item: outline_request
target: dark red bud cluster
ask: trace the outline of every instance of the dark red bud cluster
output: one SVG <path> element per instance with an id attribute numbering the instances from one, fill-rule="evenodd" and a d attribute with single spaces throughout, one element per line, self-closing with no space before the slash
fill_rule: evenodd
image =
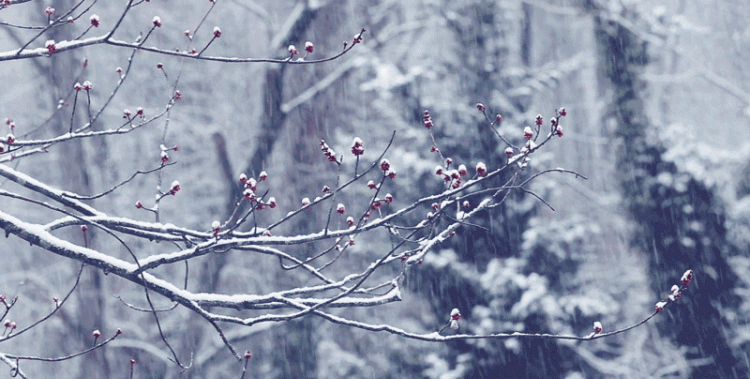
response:
<path id="1" fill-rule="evenodd" d="M 361 156 L 364 152 L 363 142 L 359 137 L 355 137 L 352 144 L 351 149 L 352 154 L 356 156 Z"/>
<path id="2" fill-rule="evenodd" d="M 693 278 L 693 271 L 691 270 L 687 270 L 682 276 L 681 280 L 683 284 L 683 285 L 688 286 L 692 280 Z"/>
<path id="3" fill-rule="evenodd" d="M 176 179 L 172 184 L 170 188 L 170 193 L 171 195 L 175 195 L 177 192 L 181 190 L 181 187 L 178 181 Z"/>
<path id="4" fill-rule="evenodd" d="M 563 135 L 563 129 L 561 125 L 559 125 L 559 118 L 567 115 L 565 108 L 559 108 L 557 111 L 557 117 L 553 117 L 550 119 L 551 125 L 552 134 L 562 138 Z"/>
<path id="5" fill-rule="evenodd" d="M 476 171 L 479 176 L 482 176 L 486 174 L 487 173 L 487 169 L 485 164 L 482 162 L 478 162 L 476 166 Z"/>
<path id="6" fill-rule="evenodd" d="M 672 286 L 670 290 L 670 294 L 666 297 L 665 301 L 661 301 L 655 304 L 655 312 L 659 312 L 670 302 L 678 300 L 681 298 L 681 293 L 686 290 L 693 278 L 693 270 L 688 270 L 684 272 L 681 278 L 681 283 L 686 287 L 681 287 L 676 284 Z"/>
<path id="7" fill-rule="evenodd" d="M 381 160 L 380 165 L 380 169 L 385 172 L 387 172 L 390 168 L 390 164 L 388 160 L 384 158 L 384 159 Z"/>
<path id="8" fill-rule="evenodd" d="M 321 140 L 320 145 L 321 146 L 321 150 L 327 158 L 329 162 L 338 162 L 338 158 L 336 157 L 336 153 L 330 148 L 324 140 Z"/>
<path id="9" fill-rule="evenodd" d="M 48 54 L 52 54 L 56 52 L 57 48 L 56 49 L 56 44 L 54 40 L 49 40 L 45 42 L 45 47 L 48 51 Z"/>
<path id="10" fill-rule="evenodd" d="M 254 193 L 257 193 L 257 185 L 258 181 L 253 178 L 248 178 L 244 184 L 245 188 L 250 190 Z"/>
<path id="11" fill-rule="evenodd" d="M 428 129 L 429 129 L 433 126 L 433 122 L 430 114 L 428 110 L 425 110 L 423 113 L 423 125 Z"/>
<path id="12" fill-rule="evenodd" d="M 461 319 L 462 317 L 462 316 L 458 311 L 456 308 L 451 314 L 451 320 L 453 320 L 457 321 Z"/>
<path id="13" fill-rule="evenodd" d="M 524 136 L 523 134 L 524 139 L 529 140 L 531 140 L 533 137 L 533 132 L 531 128 L 532 127 L 526 126 L 524 129 Z"/>
<path id="14" fill-rule="evenodd" d="M 458 173 L 461 178 L 465 177 L 469 174 L 465 165 L 461 164 L 458 168 Z"/>
<path id="15" fill-rule="evenodd" d="M 363 28 L 362 32 L 361 32 L 353 37 L 353 44 L 357 44 L 362 42 L 363 38 L 362 39 L 362 34 L 365 30 Z"/>
<path id="16" fill-rule="evenodd" d="M 593 329 L 596 334 L 600 333 L 604 330 L 603 329 L 601 322 L 597 321 L 594 323 Z"/>

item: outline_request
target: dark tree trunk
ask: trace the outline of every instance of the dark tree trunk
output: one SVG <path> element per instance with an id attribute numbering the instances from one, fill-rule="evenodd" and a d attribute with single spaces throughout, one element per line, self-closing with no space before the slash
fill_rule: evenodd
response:
<path id="1" fill-rule="evenodd" d="M 617 170 L 622 193 L 631 216 L 637 226 L 632 243 L 644 252 L 648 260 L 649 273 L 655 301 L 665 296 L 672 285 L 678 283 L 682 273 L 689 268 L 695 270 L 696 278 L 685 296 L 667 309 L 666 314 L 656 318 L 661 335 L 669 336 L 677 346 L 690 346 L 685 358 L 692 359 L 708 358 L 708 363 L 695 366 L 691 378 L 726 378 L 745 377 L 746 372 L 740 365 L 730 346 L 727 326 L 722 318 L 722 310 L 736 308 L 739 300 L 733 293 L 737 278 L 727 264 L 727 258 L 735 249 L 727 242 L 723 210 L 710 189 L 687 173 L 678 172 L 674 163 L 662 160 L 664 149 L 656 142 L 648 138 L 650 125 L 645 113 L 640 92 L 646 84 L 639 78 L 647 60 L 645 43 L 623 26 L 615 22 L 606 20 L 595 13 L 595 30 L 601 64 L 600 73 L 602 80 L 611 84 L 612 101 L 610 114 L 616 123 L 616 135 L 618 139 Z M 657 180 L 660 175 L 673 181 Z"/>

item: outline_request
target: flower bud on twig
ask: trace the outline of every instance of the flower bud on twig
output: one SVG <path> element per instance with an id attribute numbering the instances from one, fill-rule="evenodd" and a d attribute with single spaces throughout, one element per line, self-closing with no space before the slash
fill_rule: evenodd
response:
<path id="1" fill-rule="evenodd" d="M 476 169 L 477 175 L 482 176 L 486 174 L 487 173 L 487 169 L 485 164 L 482 162 L 478 162 L 476 166 Z"/>
<path id="2" fill-rule="evenodd" d="M 48 54 L 53 54 L 57 49 L 56 44 L 54 40 L 47 40 L 45 43 L 45 47 L 48 51 Z"/>
<path id="3" fill-rule="evenodd" d="M 465 165 L 461 164 L 458 168 L 458 173 L 460 177 L 464 177 L 468 175 L 468 173 L 467 169 Z"/>
<path id="4" fill-rule="evenodd" d="M 181 188 L 179 181 L 176 180 L 172 182 L 170 189 L 170 193 L 173 195 L 175 195 Z"/>
<path id="5" fill-rule="evenodd" d="M 352 144 L 351 149 L 352 154 L 356 156 L 362 155 L 364 153 L 364 149 L 362 140 L 358 137 L 355 137 Z"/>
<path id="6" fill-rule="evenodd" d="M 603 330 L 601 322 L 597 321 L 595 322 L 593 327 L 594 333 L 601 333 Z"/>
<path id="7" fill-rule="evenodd" d="M 666 306 L 667 302 L 662 301 L 655 303 L 655 312 L 659 312 L 662 311 L 665 306 Z"/>
<path id="8" fill-rule="evenodd" d="M 529 140 L 532 138 L 533 138 L 533 131 L 530 126 L 526 126 L 524 129 L 524 136 L 523 134 L 524 139 Z"/>
<path id="9" fill-rule="evenodd" d="M 684 286 L 685 284 L 685 286 L 689 285 L 693 278 L 693 271 L 689 269 L 690 270 L 685 271 L 685 272 L 682 276 L 681 280 Z"/>
<path id="10" fill-rule="evenodd" d="M 389 170 L 390 166 L 390 163 L 387 158 L 386 160 L 385 158 L 381 160 L 380 164 L 380 168 L 381 170 L 386 172 Z"/>

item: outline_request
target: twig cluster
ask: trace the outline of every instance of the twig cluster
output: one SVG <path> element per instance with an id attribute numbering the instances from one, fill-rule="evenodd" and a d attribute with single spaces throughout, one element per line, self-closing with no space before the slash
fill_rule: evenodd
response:
<path id="1" fill-rule="evenodd" d="M 336 167 L 335 185 L 324 187 L 320 196 L 301 198 L 288 214 L 258 217 L 260 212 L 271 212 L 278 206 L 265 171 L 252 178 L 244 173 L 237 179 L 244 189 L 230 218 L 206 223 L 204 229 L 197 230 L 160 222 L 159 203 L 179 194 L 183 186 L 176 180 L 163 190 L 161 185 L 166 168 L 176 163 L 172 157 L 179 149 L 165 140 L 171 111 L 183 96 L 178 88 L 182 67 L 171 77 L 161 63 L 156 66 L 174 88 L 162 111 L 150 116 L 142 107 L 122 112 L 124 121 L 103 120 L 103 114 L 129 75 L 136 53 L 145 52 L 199 60 L 241 63 L 273 62 L 283 64 L 313 64 L 337 59 L 363 41 L 364 28 L 336 56 L 308 61 L 314 50 L 313 44 L 306 41 L 302 58 L 294 45 L 288 47 L 288 57 L 271 59 L 205 56 L 208 47 L 224 34 L 218 26 L 213 29 L 211 39 L 201 47 L 193 47 L 194 38 L 217 3 L 213 0 L 197 27 L 184 32 L 188 42 L 182 51 L 145 45 L 163 24 L 158 15 L 152 19 L 146 31 L 133 42 L 117 41 L 113 36 L 131 9 L 147 2 L 130 0 L 104 35 L 85 38 L 88 33 L 108 26 L 107 21 L 90 14 L 88 28 L 71 41 L 46 41 L 43 47 L 33 47 L 49 29 L 68 27 L 89 12 L 82 1 L 57 17 L 58 11 L 47 7 L 48 25 L 27 28 L 40 32 L 17 49 L 0 53 L 0 61 L 53 55 L 96 44 L 133 49 L 123 70 L 119 67 L 117 85 L 98 107 L 92 104 L 93 83 L 76 83 L 71 90 L 72 105 L 64 101 L 58 111 L 71 111 L 68 132 L 51 138 L 35 139 L 15 135 L 16 124 L 10 117 L 5 121 L 11 132 L 0 143 L 0 162 L 9 162 L 76 139 L 128 134 L 162 120 L 164 132 L 159 146 L 160 160 L 157 167 L 134 172 L 128 179 L 99 194 L 90 196 L 61 190 L 6 165 L 0 165 L 0 175 L 63 208 L 1 189 L 0 196 L 20 200 L 57 212 L 61 217 L 42 225 L 31 223 L 0 210 L 0 229 L 44 250 L 114 274 L 143 288 L 148 308 L 130 307 L 152 314 L 161 337 L 171 353 L 171 360 L 184 369 L 191 366 L 180 361 L 163 330 L 158 314 L 175 308 L 156 310 L 151 295 L 157 294 L 200 315 L 213 326 L 233 356 L 243 364 L 243 377 L 251 352 L 240 354 L 223 332 L 223 323 L 250 326 L 261 323 L 288 321 L 311 314 L 341 325 L 372 331 L 383 331 L 422 341 L 491 338 L 544 338 L 590 340 L 620 333 L 650 320 L 660 309 L 637 325 L 605 334 L 600 330 L 586 337 L 517 333 L 441 335 L 446 328 L 459 329 L 460 311 L 454 308 L 445 327 L 430 334 L 412 333 L 390 325 L 372 324 L 340 316 L 333 309 L 378 306 L 401 300 L 400 284 L 410 267 L 419 267 L 433 249 L 464 228 L 481 227 L 470 222 L 479 212 L 490 211 L 504 203 L 513 190 L 528 192 L 552 209 L 551 205 L 526 187 L 533 179 L 553 171 L 584 177 L 578 173 L 559 168 L 532 173 L 523 180 L 521 173 L 528 170 L 531 156 L 555 137 L 564 136 L 559 120 L 567 114 L 563 107 L 556 111 L 546 132 L 541 114 L 534 120 L 535 128 L 526 127 L 522 136 L 506 137 L 495 128 L 503 121 L 500 115 L 490 119 L 483 104 L 476 104 L 500 142 L 506 144 L 507 163 L 497 168 L 477 161 L 471 174 L 467 166 L 443 155 L 433 133 L 436 124 L 427 110 L 422 118 L 439 161 L 434 173 L 444 184 L 438 192 L 400 206 L 386 189 L 397 177 L 397 168 L 387 157 L 396 132 L 375 158 L 365 159 L 365 141 L 358 137 L 353 140 L 349 154 L 337 153 L 324 140 L 319 143 L 324 158 Z M 187 290 L 187 278 L 182 285 L 158 274 L 157 268 L 231 250 L 253 252 L 276 258 L 282 270 L 301 270 L 317 284 L 277 290 L 269 293 L 232 295 L 195 293 Z M 138 175 L 156 175 L 159 185 L 153 206 L 136 200 L 135 207 L 153 213 L 154 222 L 111 216 L 83 201 L 106 196 L 130 183 Z M 330 269 L 361 235 L 385 230 L 392 243 L 359 272 L 335 272 Z M 85 237 L 90 226 L 103 231 L 129 251 L 129 259 L 121 259 L 89 247 L 87 238 L 81 247 L 52 232 L 73 226 L 80 228 Z M 275 235 L 276 229 L 314 208 L 326 209 L 327 221 L 316 233 Z M 89 349 L 65 357 L 43 358 L 0 353 L 0 359 L 10 366 L 14 375 L 25 377 L 19 366 L 20 360 L 59 361 L 79 356 L 109 343 L 121 333 L 120 329 L 111 337 L 96 344 L 101 332 L 94 330 L 95 344 Z M 123 236 L 156 242 L 169 242 L 172 250 L 138 259 Z M 54 308 L 48 315 L 16 332 L 17 324 L 8 320 L 0 344 L 52 317 L 78 286 L 79 273 L 75 284 L 62 300 L 54 299 Z M 356 188 L 370 190 L 365 201 L 347 205 L 337 200 L 342 192 Z M 288 252 L 291 246 L 327 246 L 304 260 Z M 388 277 L 381 268 L 390 265 L 401 265 L 398 275 Z M 243 318 L 228 310 L 258 310 L 257 316 Z M 3 296 L 4 320 L 18 299 L 8 302 Z M 83 105 L 85 123 L 76 125 L 76 114 Z M 91 128 L 95 122 L 116 125 L 99 131 Z M 491 184 L 499 177 L 510 177 L 502 185 Z M 0 10 L 24 1 L 0 4 Z M 685 289 L 678 288 L 674 299 Z"/>

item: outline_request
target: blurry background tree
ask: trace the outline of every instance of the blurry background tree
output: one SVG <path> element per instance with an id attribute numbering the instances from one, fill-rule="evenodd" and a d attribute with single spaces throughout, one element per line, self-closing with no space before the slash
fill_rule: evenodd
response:
<path id="1" fill-rule="evenodd" d="M 453 237 L 406 271 L 403 293 L 406 301 L 377 308 L 350 308 L 341 314 L 373 324 L 387 323 L 425 334 L 441 328 L 451 308 L 462 309 L 461 332 L 476 334 L 509 331 L 586 335 L 597 319 L 609 330 L 641 320 L 687 267 L 697 270 L 696 285 L 653 326 L 590 343 L 534 339 L 463 340 L 437 344 L 348 328 L 308 316 L 291 322 L 225 328 L 228 341 L 253 352 L 249 377 L 413 377 L 508 378 L 701 377 L 745 377 L 750 336 L 747 332 L 750 210 L 748 174 L 750 146 L 738 137 L 748 132 L 750 105 L 748 5 L 726 0 L 645 2 L 620 0 L 598 1 L 301 1 L 220 1 L 191 4 L 153 1 L 134 7 L 114 37 L 129 42 L 146 33 L 153 15 L 160 16 L 164 26 L 149 37 L 149 46 L 186 49 L 185 29 L 193 29 L 211 11 L 190 44 L 200 52 L 217 24 L 222 32 L 204 55 L 286 58 L 289 44 L 316 43 L 312 58 L 333 56 L 362 26 L 368 29 L 364 43 L 332 63 L 302 66 L 205 62 L 140 51 L 133 58 L 128 78 L 90 130 L 111 129 L 124 110 L 142 107 L 148 118 L 163 111 L 177 77 L 182 97 L 161 124 L 122 136 L 72 140 L 61 148 L 3 163 L 55 187 L 83 194 L 96 194 L 142 170 L 158 166 L 162 144 L 180 148 L 169 153 L 172 165 L 157 173 L 137 177 L 126 187 L 89 203 L 107 214 L 153 222 L 151 214 L 132 206 L 137 199 L 149 206 L 154 187 L 179 179 L 183 189 L 160 206 L 160 221 L 205 231 L 213 219 L 229 220 L 243 188 L 236 182 L 240 172 L 256 178 L 264 169 L 271 176 L 268 187 L 284 210 L 257 214 L 261 225 L 298 206 L 302 197 L 316 198 L 325 184 L 335 189 L 337 172 L 320 154 L 318 142 L 324 138 L 335 151 L 347 152 L 354 136 L 366 140 L 366 157 L 376 157 L 395 129 L 398 137 L 388 151 L 399 178 L 388 186 L 398 208 L 442 189 L 443 180 L 432 171 L 442 163 L 421 123 L 423 110 L 429 109 L 435 121 L 434 134 L 442 154 L 470 167 L 480 160 L 492 168 L 505 164 L 504 149 L 475 105 L 483 102 L 489 118 L 504 117 L 498 131 L 519 145 L 523 128 L 542 112 L 546 126 L 558 105 L 568 109 L 563 138 L 535 154 L 524 177 L 547 168 L 565 167 L 590 177 L 585 183 L 570 176 L 546 175 L 528 186 L 556 211 L 519 190 L 498 208 L 479 214 Z M 52 319 L 0 348 L 18 354 L 54 356 L 77 352 L 92 345 L 91 330 L 124 329 L 125 335 L 84 357 L 53 364 L 24 364 L 29 376 L 103 377 L 124 375 L 134 357 L 137 377 L 177 377 L 180 373 L 153 324 L 153 314 L 129 310 L 120 299 L 146 309 L 142 289 L 88 266 L 70 302 Z M 69 130 L 74 83 L 91 80 L 93 108 L 102 107 L 118 78 L 115 67 L 127 68 L 133 49 L 96 45 L 45 57 L 1 62 L 0 116 L 14 118 L 18 140 L 51 138 Z M 35 320 L 49 312 L 51 297 L 64 295 L 81 267 L 10 237 L 1 247 L 0 293 L 21 298 L 11 314 L 13 320 Z M 276 260 L 235 250 L 196 258 L 189 268 L 193 293 L 261 293 L 311 284 L 304 272 L 279 270 Z M 236 377 L 237 365 L 210 324 L 182 306 L 158 315 L 166 336 L 182 360 L 194 362 L 188 377 Z M 12 53 L 41 30 L 14 26 L 46 24 L 48 5 L 61 15 L 79 2 L 14 2 L 0 10 L 0 51 Z M 73 26 L 48 29 L 31 47 L 78 37 L 96 13 L 103 24 L 85 37 L 113 26 L 125 4 L 81 2 Z M 383 235 L 360 235 L 340 259 L 337 270 L 352 272 L 384 253 Z M 274 230 L 275 235 L 317 232 L 328 218 L 327 208 L 316 208 Z M 43 225 L 61 215 L 4 197 L 1 210 Z M 126 260 L 128 252 L 96 228 L 89 228 L 86 244 Z M 154 243 L 127 241 L 140 258 L 174 249 L 169 242 Z M 336 198 L 350 208 L 371 190 L 358 187 Z M 326 248 L 322 243 L 286 252 L 303 260 Z M 159 275 L 183 279 L 186 268 L 174 266 L 157 268 Z M 86 123 L 86 100 L 79 94 L 75 125 Z M 501 186 L 510 176 L 499 175 L 481 185 L 486 188 Z M 65 238 L 83 246 L 83 234 L 74 227 Z M 403 221 L 414 225 L 423 215 L 412 214 Z M 155 299 L 156 309 L 168 308 L 171 302 Z"/>
<path id="2" fill-rule="evenodd" d="M 642 69 L 649 62 L 644 39 L 622 24 L 639 20 L 636 13 L 620 12 L 622 22 L 608 20 L 598 15 L 603 10 L 595 4 L 589 4 L 594 15 L 595 29 L 602 64 L 601 73 L 612 83 L 605 95 L 612 96 L 611 117 L 616 125 L 617 147 L 617 172 L 627 207 L 636 224 L 633 237 L 634 245 L 641 249 L 649 259 L 648 272 L 653 292 L 658 296 L 685 265 L 707 273 L 698 284 L 694 296 L 680 307 L 669 310 L 671 318 L 659 322 L 660 332 L 669 337 L 678 345 L 691 347 L 686 353 L 687 363 L 694 368 L 690 374 L 694 378 L 712 377 L 723 378 L 747 376 L 748 367 L 746 362 L 740 363 L 745 355 L 738 345 L 732 346 L 731 320 L 735 320 L 740 301 L 735 291 L 737 276 L 727 262 L 738 255 L 737 249 L 727 239 L 725 211 L 712 192 L 711 184 L 688 170 L 680 170 L 672 160 L 681 160 L 677 152 L 668 152 L 650 130 L 650 123 L 643 106 L 643 83 L 641 77 Z"/>

